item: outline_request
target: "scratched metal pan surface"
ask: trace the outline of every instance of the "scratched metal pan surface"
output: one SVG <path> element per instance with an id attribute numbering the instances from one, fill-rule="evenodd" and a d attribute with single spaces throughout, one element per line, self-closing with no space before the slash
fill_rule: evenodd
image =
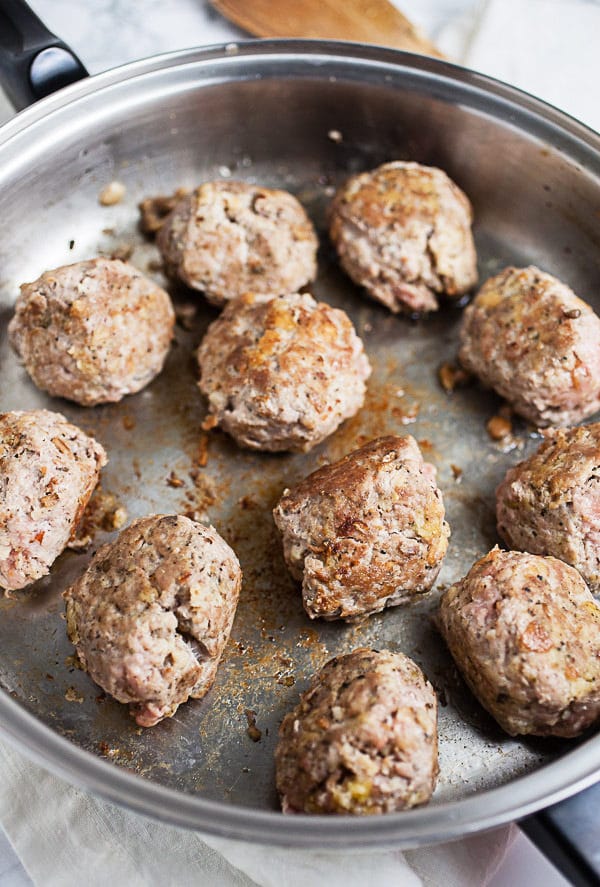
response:
<path id="1" fill-rule="evenodd" d="M 177 824 L 254 840 L 312 846 L 414 846 L 479 830 L 535 810 L 595 781 L 600 757 L 600 736 L 576 742 L 509 739 L 467 692 L 429 618 L 442 591 L 497 541 L 493 517 L 494 488 L 507 469 L 539 443 L 526 427 L 517 425 L 508 446 L 492 442 L 484 426 L 500 405 L 494 394 L 472 387 L 447 395 L 437 383 L 437 367 L 455 356 L 461 308 L 449 306 L 422 321 L 396 317 L 364 298 L 337 267 L 325 234 L 325 212 L 334 187 L 350 174 L 396 158 L 443 167 L 469 195 L 475 207 L 475 232 L 482 280 L 508 263 L 534 263 L 566 280 L 579 294 L 600 309 L 600 181 L 598 138 L 574 121 L 507 87 L 446 64 L 380 49 L 329 43 L 261 42 L 164 56 L 92 78 L 43 101 L 5 126 L 0 136 L 0 193 L 1 405 L 4 410 L 42 407 L 60 411 L 102 441 L 109 454 L 87 551 L 63 553 L 46 579 L 0 603 L 1 732 L 50 768 L 114 801 Z M 178 306 L 198 306 L 193 318 L 186 309 L 164 372 L 146 390 L 115 405 L 84 409 L 37 392 L 6 343 L 6 328 L 20 284 L 59 264 L 132 248 L 130 261 L 162 282 L 155 247 L 138 233 L 138 202 L 145 197 L 223 176 L 289 189 L 299 196 L 318 227 L 322 244 L 315 296 L 349 311 L 375 368 L 361 412 L 308 455 L 263 455 L 240 450 L 221 432 L 209 433 L 206 465 L 202 467 L 204 403 L 196 385 L 194 350 L 216 312 L 191 293 L 170 288 Z M 112 535 L 97 516 L 123 506 L 129 519 L 157 512 L 191 512 L 215 525 L 239 555 L 245 578 L 236 621 L 214 687 L 204 700 L 183 705 L 176 716 L 147 731 L 136 727 L 124 707 L 108 698 L 75 666 L 66 636 L 61 592 L 84 568 L 94 549 Z M 287 574 L 270 513 L 282 490 L 318 466 L 383 433 L 413 434 L 437 470 L 453 538 L 434 593 L 414 605 L 390 610 L 357 625 L 311 622 L 303 612 L 299 590 Z M 368 819 L 283 816 L 276 805 L 273 758 L 278 725 L 314 672 L 330 657 L 363 645 L 403 651 L 420 663 L 440 695 L 440 781 L 429 807 Z M 98 192 L 114 178 L 127 185 L 125 200 L 111 208 L 98 205 Z M 247 733 L 247 712 L 254 712 L 260 740 Z"/>

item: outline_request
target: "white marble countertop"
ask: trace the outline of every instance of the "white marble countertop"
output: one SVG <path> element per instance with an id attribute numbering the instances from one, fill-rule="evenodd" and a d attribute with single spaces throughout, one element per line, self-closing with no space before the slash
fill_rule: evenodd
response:
<path id="1" fill-rule="evenodd" d="M 31 5 L 46 24 L 75 50 L 92 74 L 110 67 L 157 53 L 186 47 L 245 38 L 243 34 L 223 20 L 204 0 L 61 0 L 31 0 Z M 398 5 L 449 54 L 460 61 L 469 44 L 475 25 L 484 5 L 483 0 L 399 0 Z M 489 887 L 517 887 L 543 884 L 547 887 L 563 887 L 566 883 L 524 836 L 520 835 L 513 845 L 500 870 L 491 881 Z M 0 887 L 21 887 L 32 884 L 0 828 Z M 13 111 L 0 95 L 0 121 L 9 117 Z M 69 876 L 65 871 L 63 884 L 70 885 Z"/>

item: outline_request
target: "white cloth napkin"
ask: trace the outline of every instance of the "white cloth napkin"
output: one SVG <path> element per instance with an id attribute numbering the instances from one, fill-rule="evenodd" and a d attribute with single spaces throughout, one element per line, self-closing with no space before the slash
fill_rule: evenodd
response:
<path id="1" fill-rule="evenodd" d="M 422 884 L 434 887 L 484 887 L 498 867 L 513 836 L 513 828 L 500 829 L 462 841 L 415 851 L 347 854 L 282 849 L 231 841 L 166 826 L 89 796 L 32 763 L 7 746 L 0 743 L 0 820 L 34 884 L 43 887 L 108 887 L 168 887 L 202 887 L 207 884 L 222 887 L 339 887 L 364 887 L 371 882 L 376 887 L 418 887 Z"/>
<path id="2" fill-rule="evenodd" d="M 69 887 L 83 883 L 87 887 L 138 887 L 156 885 L 239 887 L 253 885 L 264 887 L 339 887 L 358 887 L 371 882 L 378 887 L 411 887 L 422 884 L 434 887 L 484 887 L 497 868 L 516 832 L 510 827 L 453 843 L 404 853 L 396 852 L 347 854 L 285 850 L 239 843 L 188 832 L 150 821 L 85 794 L 46 772 L 6 746 L 0 745 L 0 820 L 33 882 L 41 887 Z M 597 50 L 600 27 L 600 5 L 592 0 L 471 0 L 398 0 L 398 7 L 423 24 L 442 49 L 464 64 L 509 81 L 563 108 L 600 130 L 600 54 Z M 40 14 L 77 49 L 93 71 L 105 66 L 86 58 L 83 42 L 80 48 L 51 16 L 52 4 L 40 1 L 33 4 Z M 196 41 L 194 11 L 189 0 L 186 4 L 188 43 Z M 108 3 L 108 15 L 115 15 L 116 6 L 129 11 L 129 4 Z M 81 14 L 82 6 L 73 3 L 74 14 Z"/>

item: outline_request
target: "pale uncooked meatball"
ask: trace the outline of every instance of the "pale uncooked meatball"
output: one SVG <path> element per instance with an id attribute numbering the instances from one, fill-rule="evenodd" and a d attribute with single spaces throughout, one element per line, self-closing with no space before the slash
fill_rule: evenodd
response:
<path id="1" fill-rule="evenodd" d="M 219 307 L 248 291 L 276 294 L 294 292 L 315 278 L 318 240 L 313 226 L 300 202 L 288 192 L 235 181 L 224 180 L 204 183 L 193 194 L 181 198 L 160 228 L 157 240 L 167 271 L 193 289 L 202 291 L 208 300 Z"/>
<path id="2" fill-rule="evenodd" d="M 281 725 L 276 753 L 276 782 L 284 813 L 353 814 L 358 815 L 394 812 L 426 803 L 433 793 L 438 772 L 437 700 L 432 687 L 416 664 L 402 653 L 357 649 L 351 653 L 332 659 L 315 675 L 296 708 L 286 715 Z"/>
<path id="3" fill-rule="evenodd" d="M 332 205 L 330 219 L 330 236 L 336 248 L 342 267 L 355 283 L 364 287 L 368 294 L 394 312 L 427 312 L 437 310 L 441 293 L 453 298 L 466 294 L 477 282 L 476 255 L 471 229 L 472 207 L 466 195 L 442 170 L 414 163 L 399 161 L 385 164 L 372 171 L 353 176 L 337 192 Z"/>
<path id="4" fill-rule="evenodd" d="M 174 714 L 178 707 L 189 698 L 202 698 L 210 688 L 234 619 L 241 582 L 241 571 L 236 555 L 215 530 L 178 515 L 156 515 L 136 520 L 115 541 L 100 548 L 86 571 L 65 593 L 68 634 L 86 671 L 96 683 L 120 702 L 128 704 L 132 715 L 140 726 L 149 727 Z"/>
<path id="5" fill-rule="evenodd" d="M 105 451 L 98 442 L 70 423 L 61 414 L 43 410 L 9 412 L 0 414 L 0 586 L 8 590 L 19 589 L 48 574 L 53 563 L 70 541 L 99 478 L 99 473 L 107 460 Z"/>
<path id="6" fill-rule="evenodd" d="M 537 554 L 554 556 L 576 568 L 593 592 L 600 592 L 600 422 L 591 425 L 545 431 L 545 441 L 532 456 L 509 470 L 497 491 L 497 524 L 499 534 L 509 547 Z"/>
<path id="7" fill-rule="evenodd" d="M 274 511 L 275 522 L 282 535 L 285 560 L 294 578 L 301 581 L 304 607 L 310 618 L 353 619 L 411 600 L 430 589 L 438 574 L 447 548 L 450 531 L 445 519 L 442 495 L 435 482 L 435 468 L 424 461 L 416 441 L 411 437 L 388 436 L 372 441 L 339 461 L 316 470 L 293 489 L 285 491 Z"/>
<path id="8" fill-rule="evenodd" d="M 485 283 L 470 306 L 465 310 L 461 334 L 460 362 L 466 368 L 508 401 L 516 412 L 538 426 L 574 424 L 600 409 L 600 319 L 589 305 L 577 297 L 569 287 L 550 275 L 531 266 L 523 269 L 509 267 Z"/>
<path id="9" fill-rule="evenodd" d="M 354 415 L 363 404 L 367 380 L 371 369 L 362 344 L 345 312 L 317 302 L 309 294 L 296 294 L 274 297 L 248 294 L 228 304 L 219 318 L 211 324 L 197 353 L 201 376 L 199 386 L 208 399 L 209 410 L 212 420 L 244 447 L 266 451 L 308 450 L 333 433 L 343 420 Z"/>
<path id="10" fill-rule="evenodd" d="M 512 735 L 528 734 L 575 737 L 600 718 L 600 610 L 578 571 L 556 559 L 495 548 L 473 566 L 465 578 L 451 587 L 442 598 L 439 616 L 439 625 L 455 662 L 474 694 L 505 731 Z"/>
<path id="11" fill-rule="evenodd" d="M 85 406 L 118 401 L 125 395 L 137 392 L 149 383 L 162 369 L 173 336 L 174 312 L 168 294 L 134 267 L 116 259 L 97 258 L 45 272 L 38 280 L 21 286 L 14 316 L 9 325 L 10 342 L 19 355 L 34 383 L 49 394 L 71 400 Z"/>

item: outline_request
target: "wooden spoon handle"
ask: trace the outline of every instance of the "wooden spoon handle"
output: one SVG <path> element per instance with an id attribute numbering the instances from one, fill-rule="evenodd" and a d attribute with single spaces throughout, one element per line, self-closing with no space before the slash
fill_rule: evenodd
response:
<path id="1" fill-rule="evenodd" d="M 384 45 L 408 51 L 443 58 L 441 54 L 433 44 L 422 35 L 414 25 L 387 0 L 212 0 L 213 6 L 225 17 L 253 35 L 261 37 L 292 37 L 348 40 Z"/>

